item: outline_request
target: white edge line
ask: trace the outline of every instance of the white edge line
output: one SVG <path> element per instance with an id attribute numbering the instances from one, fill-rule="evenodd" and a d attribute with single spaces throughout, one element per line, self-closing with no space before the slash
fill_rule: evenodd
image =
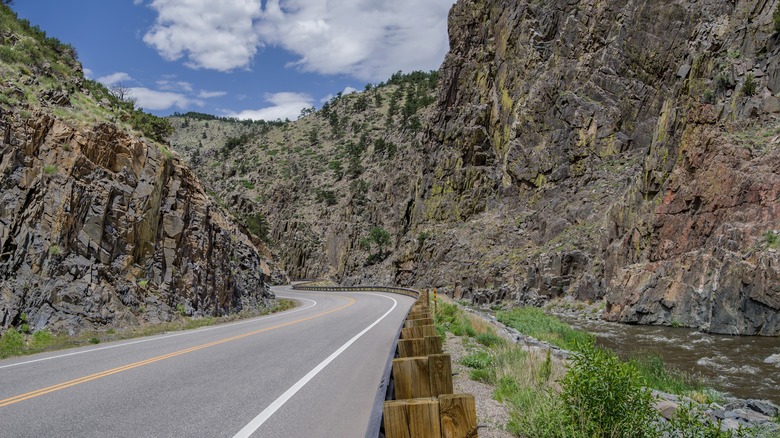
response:
<path id="1" fill-rule="evenodd" d="M 312 308 L 318 304 L 316 301 L 310 299 L 297 297 L 291 297 L 291 298 L 303 300 L 312 302 L 312 305 L 284 312 L 252 318 L 247 320 L 227 324 L 217 325 L 191 330 L 187 330 L 167 335 L 157 336 L 134 341 L 101 347 L 37 359 L 0 366 L 0 369 L 8 368 L 61 358 L 104 350 L 127 346 L 153 341 L 171 338 L 186 335 L 241 325 L 253 322 L 259 319 L 269 319 L 280 316 L 295 313 Z"/>
<path id="2" fill-rule="evenodd" d="M 380 322 L 396 308 L 398 304 L 397 300 L 391 297 L 372 293 L 367 294 L 378 296 L 392 300 L 394 304 L 388 311 L 374 322 L 348 341 L 314 368 L 274 401 L 237 433 L 232 438 L 248 438 L 260 427 L 279 409 L 323 369 L 334 360 L 363 335 Z"/>

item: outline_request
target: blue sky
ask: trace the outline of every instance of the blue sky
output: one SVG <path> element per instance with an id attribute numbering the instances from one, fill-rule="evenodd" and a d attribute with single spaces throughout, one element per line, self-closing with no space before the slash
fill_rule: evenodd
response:
<path id="1" fill-rule="evenodd" d="M 138 105 L 157 115 L 194 111 L 224 116 L 259 119 L 296 118 L 302 108 L 320 105 L 335 94 L 386 80 L 395 71 L 431 70 L 439 67 L 448 48 L 446 24 L 447 14 L 455 0 L 67 0 L 16 0 L 12 7 L 19 15 L 44 29 L 48 34 L 75 46 L 88 77 L 110 85 L 119 84 L 128 89 Z"/>

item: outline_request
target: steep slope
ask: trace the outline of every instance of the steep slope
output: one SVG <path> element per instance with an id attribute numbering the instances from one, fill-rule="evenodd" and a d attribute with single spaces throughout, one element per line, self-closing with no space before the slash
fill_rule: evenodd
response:
<path id="1" fill-rule="evenodd" d="M 415 215 L 419 224 L 457 224 L 432 253 L 448 253 L 427 271 L 440 284 L 454 284 L 454 294 L 481 300 L 508 299 L 531 302 L 567 294 L 587 301 L 606 297 L 608 319 L 641 324 L 680 324 L 722 333 L 780 335 L 780 268 L 776 245 L 780 208 L 780 152 L 778 148 L 780 93 L 777 35 L 772 17 L 777 2 L 709 2 L 659 1 L 504 2 L 460 0 L 450 14 L 451 50 L 443 66 L 437 114 L 429 133 L 433 145 Z"/>
<path id="2" fill-rule="evenodd" d="M 438 76 L 434 73 L 395 74 L 385 85 L 369 86 L 362 92 L 336 97 L 317 112 L 308 114 L 294 122 L 244 122 L 191 113 L 170 118 L 176 129 L 171 141 L 215 197 L 234 212 L 259 237 L 267 239 L 279 259 L 279 265 L 293 278 L 329 277 L 347 284 L 365 282 L 396 283 L 394 262 L 388 255 L 398 237 L 406 234 L 410 219 L 408 209 L 417 189 L 422 152 L 420 140 L 422 122 L 433 99 Z M 394 238 L 380 247 L 370 239 L 372 231 L 385 230 Z"/>
<path id="3" fill-rule="evenodd" d="M 264 256 L 230 218 L 207 197 L 194 175 L 170 152 L 150 138 L 159 138 L 167 133 L 165 121 L 143 113 L 93 81 L 85 80 L 72 49 L 17 18 L 6 6 L 0 6 L 0 77 L 0 199 L 0 328 L 27 326 L 32 330 L 46 328 L 71 332 L 170 320 L 181 314 L 193 315 L 222 314 L 248 307 L 267 305 L 273 297 L 265 283 L 270 271 Z"/>

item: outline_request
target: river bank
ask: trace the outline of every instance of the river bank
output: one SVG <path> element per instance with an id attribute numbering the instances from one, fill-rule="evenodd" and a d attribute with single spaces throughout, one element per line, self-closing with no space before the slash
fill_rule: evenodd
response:
<path id="1" fill-rule="evenodd" d="M 716 425 L 719 419 L 721 426 L 726 430 L 737 430 L 740 426 L 745 427 L 759 426 L 762 430 L 758 436 L 774 437 L 779 435 L 780 426 L 776 424 L 777 407 L 769 403 L 752 399 L 740 399 L 723 395 L 713 392 L 711 396 L 717 398 L 717 402 L 704 404 L 685 395 L 670 394 L 657 391 L 653 391 L 654 405 L 657 411 L 661 414 L 657 421 L 665 422 L 676 416 L 675 412 L 684 412 L 689 407 L 695 408 L 694 412 L 698 419 L 708 418 Z M 572 353 L 546 343 L 541 342 L 499 322 L 490 311 L 467 308 L 468 314 L 486 322 L 495 328 L 496 334 L 518 346 L 525 351 L 529 351 L 537 355 L 544 355 L 549 351 L 554 363 L 566 362 Z M 470 373 L 479 379 L 480 371 Z M 464 344 L 474 344 L 473 341 L 463 340 Z M 737 436 L 755 436 L 753 435 L 733 435 Z M 501 391 L 497 389 L 494 396 Z"/>

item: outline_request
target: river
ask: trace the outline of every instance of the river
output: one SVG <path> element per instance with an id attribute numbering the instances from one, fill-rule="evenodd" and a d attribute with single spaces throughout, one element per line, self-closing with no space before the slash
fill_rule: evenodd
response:
<path id="1" fill-rule="evenodd" d="M 647 353 L 657 354 L 668 364 L 682 371 L 702 376 L 707 384 L 715 389 L 740 398 L 766 399 L 780 405 L 780 337 L 758 337 L 713 335 L 690 329 L 655 326 L 629 325 L 558 315 L 574 327 L 594 334 L 597 338 L 597 345 L 607 347 L 625 356 Z"/>

